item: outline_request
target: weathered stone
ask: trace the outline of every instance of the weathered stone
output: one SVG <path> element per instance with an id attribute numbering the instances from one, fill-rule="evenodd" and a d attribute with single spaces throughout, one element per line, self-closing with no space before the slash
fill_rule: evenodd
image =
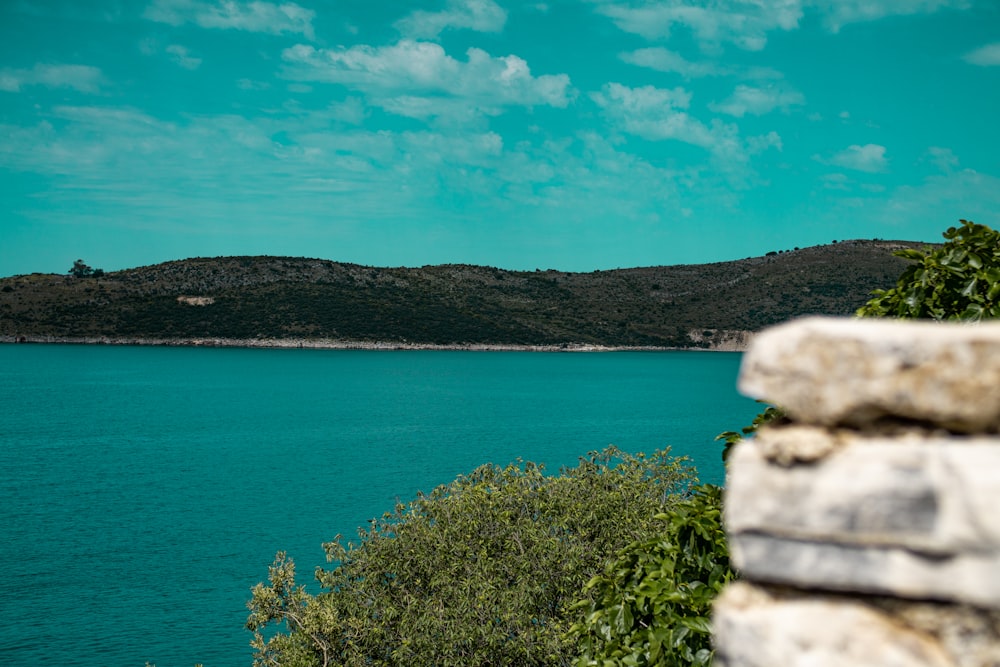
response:
<path id="1" fill-rule="evenodd" d="M 755 438 L 740 443 L 733 451 L 727 483 L 726 528 L 733 533 L 772 530 L 806 539 L 825 539 L 864 544 L 888 544 L 942 555 L 967 551 L 1000 552 L 1000 437 L 992 436 L 954 436 L 930 433 L 892 437 L 841 430 L 832 432 L 816 427 L 763 428 Z M 797 438 L 806 443 L 806 463 L 790 464 L 802 456 L 792 445 Z M 825 452 L 824 458 L 810 459 L 815 452 Z"/>
<path id="2" fill-rule="evenodd" d="M 730 460 L 724 515 L 734 563 L 747 578 L 821 589 L 893 594 L 905 597 L 961 601 L 1000 609 L 1000 512 L 995 511 L 1000 492 L 1000 438 L 910 434 L 895 438 L 842 431 L 830 433 L 815 427 L 762 429 L 756 438 L 737 445 Z M 828 451 L 824 458 L 809 464 L 788 464 L 796 456 L 791 441 L 796 434 L 808 442 L 807 451 Z"/>
<path id="3" fill-rule="evenodd" d="M 769 427 L 761 429 L 753 442 L 767 461 L 785 466 L 789 466 L 798 463 L 807 463 L 819 461 L 828 456 L 854 438 L 856 432 L 842 430 L 833 432 L 813 426 L 804 426 L 792 424 L 779 428 Z"/>
<path id="4" fill-rule="evenodd" d="M 891 660 L 894 654 L 855 658 L 845 651 L 864 649 L 854 641 L 858 631 L 854 625 L 858 620 L 866 626 L 867 640 L 876 642 L 876 652 L 898 642 L 904 644 L 904 657 L 916 665 L 940 664 L 942 658 L 957 667 L 997 667 L 1000 663 L 1000 612 L 980 610 L 966 605 L 899 600 L 880 597 L 849 598 L 844 596 L 804 592 L 736 582 L 716 602 L 713 615 L 714 639 L 718 651 L 716 664 L 731 667 L 753 667 L 757 665 L 828 665 L 883 664 L 866 660 Z M 817 622 L 816 615 L 820 615 L 818 632 L 808 626 Z M 805 641 L 799 641 L 798 634 L 807 634 Z M 917 646 L 917 652 L 905 647 Z M 837 643 L 838 634 L 845 641 Z"/>
<path id="5" fill-rule="evenodd" d="M 732 562 L 746 580 L 729 587 L 716 603 L 714 617 L 717 664 L 727 667 L 802 667 L 927 665 L 937 667 L 1000 667 L 1000 515 L 995 506 L 1000 497 L 1000 347 L 1000 324 L 973 326 L 850 320 L 808 319 L 760 333 L 744 359 L 740 390 L 785 407 L 792 425 L 765 427 L 752 439 L 737 446 L 729 462 L 725 515 Z"/>
<path id="6" fill-rule="evenodd" d="M 858 602 L 820 597 L 775 597 L 762 588 L 739 582 L 727 588 L 715 603 L 713 617 L 716 667 L 914 667 L 958 667 L 963 664 L 949 656 L 939 641 L 929 634 L 904 626 L 887 614 Z"/>
<path id="7" fill-rule="evenodd" d="M 997 608 L 1000 603 L 1000 582 L 997 577 L 1000 567 L 1000 555 L 965 554 L 936 559 L 895 547 L 849 545 L 808 541 L 772 535 L 741 534 L 729 537 L 729 544 L 735 565 L 750 580 L 788 585 L 809 589 L 899 596 L 903 598 L 962 602 L 985 608 Z"/>
<path id="8" fill-rule="evenodd" d="M 862 319 L 806 318 L 772 328 L 757 335 L 744 357 L 739 382 L 740 390 L 746 395 L 781 405 L 794 420 L 811 424 L 863 426 L 884 418 L 916 420 L 961 432 L 994 432 L 1000 429 L 1000 323 L 968 324 Z"/>
<path id="9" fill-rule="evenodd" d="M 934 638 L 960 667 L 1000 667 L 1000 611 L 979 609 L 966 605 L 901 600 L 889 598 L 864 598 L 863 602 L 889 616 L 905 626 Z"/>

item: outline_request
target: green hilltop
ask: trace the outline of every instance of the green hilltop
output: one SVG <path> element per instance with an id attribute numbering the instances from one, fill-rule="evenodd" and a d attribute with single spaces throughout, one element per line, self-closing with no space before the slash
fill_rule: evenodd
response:
<path id="1" fill-rule="evenodd" d="M 891 254 L 896 250 L 927 245 L 903 241 L 853 240 L 719 263 L 636 268 L 576 273 L 553 270 L 513 271 L 481 266 L 445 265 L 416 268 L 380 268 L 315 259 L 270 256 L 197 258 L 87 276 L 36 274 L 0 278 L 0 337 L 112 337 L 168 339 L 223 338 L 335 339 L 345 341 L 448 345 L 576 345 L 737 348 L 746 333 L 805 314 L 850 315 L 868 299 L 873 289 L 890 287 L 908 262 Z"/>

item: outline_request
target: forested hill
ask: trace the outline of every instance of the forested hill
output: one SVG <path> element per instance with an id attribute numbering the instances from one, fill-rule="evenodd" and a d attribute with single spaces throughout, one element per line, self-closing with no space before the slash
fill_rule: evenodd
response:
<path id="1" fill-rule="evenodd" d="M 848 315 L 866 301 L 873 289 L 890 287 L 907 263 L 891 254 L 896 249 L 925 244 L 868 240 L 849 241 L 721 263 L 652 267 L 576 273 L 547 270 L 521 272 L 469 265 L 446 265 L 417 268 L 377 268 L 316 259 L 281 257 L 230 257 L 190 259 L 85 277 L 33 274 L 0 279 L 0 336 L 176 338 L 292 338 L 444 344 L 490 344 L 718 347 L 739 340 L 740 334 L 804 314 Z"/>

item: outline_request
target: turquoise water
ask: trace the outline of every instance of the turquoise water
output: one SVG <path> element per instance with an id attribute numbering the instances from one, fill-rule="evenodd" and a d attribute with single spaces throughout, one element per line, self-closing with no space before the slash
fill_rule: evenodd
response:
<path id="1" fill-rule="evenodd" d="M 694 459 L 704 481 L 722 482 L 722 467 L 714 434 L 749 423 L 759 406 L 734 392 L 740 354 L 685 352 L 552 353 L 396 352 L 0 345 L 0 556 L 4 565 L 0 593 L 5 619 L 0 628 L 0 665 L 53 665 L 189 667 L 200 661 L 207 667 L 250 666 L 252 657 L 244 624 L 250 587 L 263 579 L 276 551 L 285 548 L 296 561 L 303 582 L 324 559 L 320 544 L 338 533 L 352 536 L 366 520 L 485 462 L 506 463 L 518 457 L 547 463 L 551 471 L 611 442 L 628 451 L 650 451 L 666 445 Z"/>

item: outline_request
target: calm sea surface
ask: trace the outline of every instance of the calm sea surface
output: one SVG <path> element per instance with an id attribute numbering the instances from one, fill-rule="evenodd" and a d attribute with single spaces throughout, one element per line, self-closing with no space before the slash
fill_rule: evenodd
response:
<path id="1" fill-rule="evenodd" d="M 67 665 L 142 667 L 147 660 L 161 667 L 231 667 L 251 665 L 250 634 L 243 629 L 250 587 L 264 578 L 276 551 L 285 548 L 296 561 L 303 583 L 324 560 L 320 544 L 339 533 L 353 537 L 366 520 L 486 462 L 505 464 L 519 457 L 547 464 L 551 472 L 611 443 L 627 451 L 650 451 L 665 446 L 693 459 L 703 481 L 723 481 L 716 433 L 748 424 L 759 406 L 734 392 L 740 354 L 685 352 L 552 353 L 400 352 L 0 345 L 0 601 L 5 617 L 0 629 L 0 666 Z"/>

